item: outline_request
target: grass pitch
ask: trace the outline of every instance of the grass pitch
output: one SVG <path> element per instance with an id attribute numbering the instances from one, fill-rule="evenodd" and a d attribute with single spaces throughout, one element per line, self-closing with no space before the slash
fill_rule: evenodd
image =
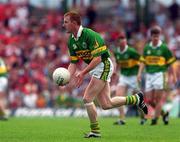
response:
<path id="1" fill-rule="evenodd" d="M 139 119 L 135 118 L 131 118 L 127 119 L 127 124 L 124 126 L 118 126 L 112 125 L 116 118 L 99 118 L 99 122 L 102 134 L 102 138 L 95 138 L 87 139 L 83 138 L 83 133 L 89 131 L 89 123 L 87 118 L 47 118 L 49 117 L 44 118 L 40 118 L 34 117 L 36 118 L 10 118 L 9 121 L 0 121 L 0 142 L 88 142 L 86 141 L 95 142 L 180 142 L 180 119 L 170 119 L 170 125 L 164 126 L 161 120 L 159 120 L 159 124 L 155 126 L 150 126 L 150 120 L 143 126 L 139 125 Z"/>

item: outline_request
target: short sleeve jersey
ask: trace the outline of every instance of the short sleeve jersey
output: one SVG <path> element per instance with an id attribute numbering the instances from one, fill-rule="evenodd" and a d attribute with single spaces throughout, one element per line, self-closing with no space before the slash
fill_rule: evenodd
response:
<path id="1" fill-rule="evenodd" d="M 128 76 L 137 75 L 139 66 L 139 60 L 141 56 L 139 54 L 135 49 L 129 46 L 128 46 L 125 52 L 120 52 L 120 50 L 121 49 L 117 48 L 114 50 L 114 54 L 116 59 L 117 64 L 119 64 L 121 69 L 121 74 L 126 75 L 124 76 Z"/>
<path id="2" fill-rule="evenodd" d="M 163 72 L 167 71 L 168 66 L 174 62 L 175 62 L 176 59 L 173 56 L 171 52 L 168 48 L 166 44 L 164 43 L 163 42 L 160 46 L 156 47 L 152 47 L 152 45 L 150 44 L 148 44 L 145 46 L 143 55 L 140 60 L 145 63 L 146 67 L 146 72 L 149 73 Z"/>
<path id="3" fill-rule="evenodd" d="M 103 60 L 107 59 L 110 55 L 109 51 L 107 47 L 104 42 L 104 41 L 98 33 L 92 30 L 87 28 L 83 28 L 80 36 L 77 40 L 73 37 L 72 33 L 70 36 L 68 41 L 68 45 L 71 61 L 71 63 L 77 63 L 81 58 L 85 63 L 89 64 L 93 58 L 94 57 L 101 56 L 102 60 Z"/>

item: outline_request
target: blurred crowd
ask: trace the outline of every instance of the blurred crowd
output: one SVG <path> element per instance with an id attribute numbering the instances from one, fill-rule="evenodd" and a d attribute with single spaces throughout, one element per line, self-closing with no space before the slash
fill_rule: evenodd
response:
<path id="1" fill-rule="evenodd" d="M 69 63 L 69 59 L 66 42 L 68 37 L 62 26 L 64 10 L 63 8 L 53 9 L 46 9 L 34 7 L 28 3 L 28 0 L 21 3 L 8 3 L 0 4 L 0 55 L 5 61 L 8 67 L 8 77 L 9 81 L 8 96 L 8 104 L 11 109 L 15 109 L 21 107 L 37 108 L 52 107 L 58 107 L 65 104 L 65 107 L 72 106 L 82 106 L 80 99 L 87 84 L 88 76 L 81 87 L 77 89 L 70 89 L 64 92 L 60 92 L 58 86 L 55 85 L 52 80 L 52 73 L 54 69 L 61 66 L 63 67 L 67 67 Z M 71 10 L 76 10 L 80 12 L 83 19 L 83 26 L 89 27 L 98 32 L 102 35 L 110 49 L 114 48 L 116 45 L 115 40 L 120 32 L 124 31 L 127 35 L 129 44 L 133 45 L 141 54 L 142 52 L 144 44 L 149 40 L 149 28 L 153 25 L 157 24 L 161 26 L 163 30 L 163 35 L 162 39 L 167 42 L 168 46 L 173 52 L 178 61 L 174 64 L 174 68 L 177 72 L 178 82 L 180 82 L 180 72 L 177 70 L 180 69 L 180 31 L 179 6 L 175 1 L 171 6 L 166 6 L 154 0 L 149 3 L 149 9 L 146 13 L 147 7 L 144 5 L 139 14 L 137 8 L 137 1 L 131 0 L 127 5 L 123 5 L 121 0 L 115 0 L 109 6 L 103 7 L 101 4 L 102 1 L 98 1 L 85 6 L 75 3 L 67 9 Z M 175 90 L 176 86 L 170 82 L 171 88 Z M 79 63 L 79 68 L 83 68 L 84 64 Z M 148 13 L 148 18 L 146 17 Z"/>

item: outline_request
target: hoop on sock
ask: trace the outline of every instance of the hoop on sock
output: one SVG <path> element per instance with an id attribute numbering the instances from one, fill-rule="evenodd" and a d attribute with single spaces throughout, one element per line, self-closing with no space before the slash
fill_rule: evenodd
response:
<path id="1" fill-rule="evenodd" d="M 136 105 L 138 105 L 140 101 L 140 99 L 138 95 L 136 94 L 134 95 L 138 98 L 137 99 Z"/>
<path id="2" fill-rule="evenodd" d="M 91 102 L 89 103 L 85 103 L 84 106 L 90 106 L 94 104 L 95 103 Z"/>

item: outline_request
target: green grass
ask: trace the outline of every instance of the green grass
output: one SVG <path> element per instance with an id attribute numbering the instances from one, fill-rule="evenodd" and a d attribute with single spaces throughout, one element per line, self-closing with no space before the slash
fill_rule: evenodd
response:
<path id="1" fill-rule="evenodd" d="M 127 125 L 123 126 L 115 126 L 111 124 L 117 119 L 113 118 L 100 118 L 99 121 L 101 128 L 102 138 L 98 139 L 93 138 L 91 139 L 87 139 L 83 138 L 83 133 L 89 131 L 89 123 L 87 118 L 49 118 L 10 118 L 9 121 L 0 121 L 0 142 L 88 142 L 86 141 L 95 142 L 180 142 L 180 119 L 171 119 L 170 125 L 164 126 L 160 120 L 158 126 L 150 126 L 150 120 L 144 126 L 140 126 L 138 118 L 131 118 L 127 119 Z"/>

